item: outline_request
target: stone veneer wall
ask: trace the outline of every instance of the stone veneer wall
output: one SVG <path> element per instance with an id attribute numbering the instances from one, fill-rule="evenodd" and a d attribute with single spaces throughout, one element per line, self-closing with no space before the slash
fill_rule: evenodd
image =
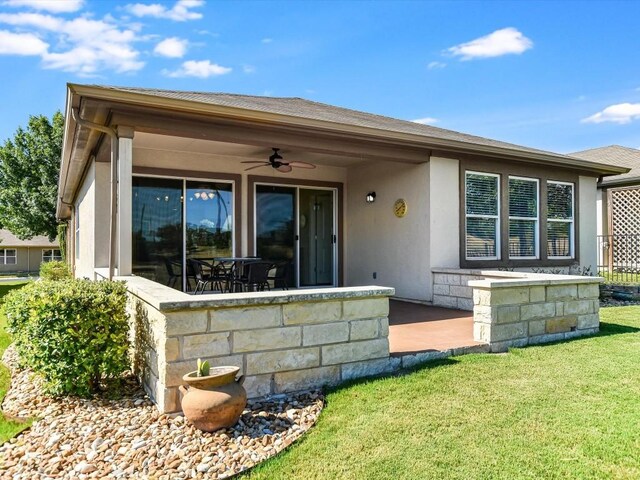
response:
<path id="1" fill-rule="evenodd" d="M 491 278 L 504 278 L 505 276 L 521 278 L 521 276 L 512 272 L 497 272 L 474 270 L 441 268 L 439 269 L 432 269 L 433 275 L 433 297 L 432 301 L 433 305 L 443 307 L 469 311 L 473 311 L 474 306 L 472 289 L 468 284 L 469 281 L 476 280 L 481 280 Z"/>
<path id="2" fill-rule="evenodd" d="M 389 357 L 388 326 L 389 296 L 395 293 L 393 289 L 381 287 L 362 287 L 194 296 L 175 291 L 145 279 L 127 276 L 130 299 L 129 306 L 134 326 L 135 366 L 142 378 L 144 388 L 164 413 L 181 410 L 178 388 L 185 373 L 195 370 L 197 358 L 208 359 L 212 366 L 233 365 L 240 367 L 245 377 L 244 385 L 250 398 L 335 384 L 351 379 L 390 371 L 398 367 Z"/>

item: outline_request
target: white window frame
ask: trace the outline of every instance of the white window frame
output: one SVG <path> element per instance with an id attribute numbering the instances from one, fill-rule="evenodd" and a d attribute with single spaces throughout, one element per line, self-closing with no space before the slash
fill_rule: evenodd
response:
<path id="1" fill-rule="evenodd" d="M 5 265 L 17 265 L 17 249 L 15 248 L 3 248 L 5 249 L 0 249 L 0 260 L 1 260 L 0 264 Z M 10 258 L 14 259 L 14 263 L 8 263 L 8 262 L 9 257 Z M 9 255 L 8 253 L 9 251 L 13 251 L 13 255 Z"/>
<path id="2" fill-rule="evenodd" d="M 570 223 L 570 241 L 569 246 L 570 252 L 570 256 L 555 256 L 547 255 L 548 259 L 575 259 L 575 184 L 571 182 L 558 181 L 554 180 L 547 180 L 547 185 L 552 184 L 567 185 L 571 187 L 571 219 L 550 219 L 547 212 L 547 222 Z M 547 210 L 548 208 L 548 193 L 547 195 Z M 548 243 L 548 232 L 546 242 Z"/>
<path id="3" fill-rule="evenodd" d="M 536 183 L 536 204 L 537 210 L 535 219 L 531 217 L 510 216 L 510 202 L 509 205 L 509 216 L 508 218 L 509 222 L 508 227 L 509 231 L 507 236 L 508 240 L 506 241 L 510 241 L 510 220 L 535 221 L 535 256 L 511 256 L 509 252 L 509 259 L 518 260 L 523 260 L 540 259 L 540 182 L 539 178 L 515 176 L 509 176 L 508 181 L 512 179 L 517 180 L 532 181 Z M 509 191 L 509 184 L 507 184 L 507 191 Z"/>
<path id="4" fill-rule="evenodd" d="M 501 175 L 487 172 L 471 171 L 465 171 L 464 196 L 465 228 L 464 233 L 465 243 L 464 247 L 465 253 L 465 259 L 468 261 L 492 261 L 501 259 L 501 222 L 500 218 L 501 214 Z M 489 215 L 467 214 L 467 179 L 469 175 L 477 175 L 495 177 L 497 178 L 497 215 Z M 467 257 L 467 218 L 496 219 L 496 256 L 476 257 Z"/>
<path id="5" fill-rule="evenodd" d="M 61 250 L 59 249 L 52 248 L 50 249 L 43 249 L 42 252 L 42 262 L 47 262 L 56 260 L 57 261 L 61 261 L 62 259 Z M 51 253 L 49 255 L 45 255 L 46 251 Z M 59 254 L 57 255 L 55 254 L 56 250 Z"/>
<path id="6" fill-rule="evenodd" d="M 80 228 L 79 209 L 80 205 L 78 204 L 74 209 L 74 248 L 75 252 L 74 253 L 75 259 L 80 259 Z"/>

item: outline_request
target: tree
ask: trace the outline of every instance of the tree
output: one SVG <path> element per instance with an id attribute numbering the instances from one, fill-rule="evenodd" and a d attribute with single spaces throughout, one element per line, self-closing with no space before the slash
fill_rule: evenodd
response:
<path id="1" fill-rule="evenodd" d="M 20 239 L 29 239 L 37 235 L 47 235 L 52 241 L 56 236 L 58 223 L 55 216 L 57 191 L 64 127 L 64 117 L 58 110 L 50 120 L 44 115 L 30 116 L 27 129 L 18 128 L 12 140 L 8 140 L 0 148 L 0 227 L 8 229 Z"/>

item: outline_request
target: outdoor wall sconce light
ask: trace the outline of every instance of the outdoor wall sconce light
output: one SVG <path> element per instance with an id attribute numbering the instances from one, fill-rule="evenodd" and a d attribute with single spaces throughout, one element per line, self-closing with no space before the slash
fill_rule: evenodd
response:
<path id="1" fill-rule="evenodd" d="M 374 202 L 376 197 L 376 193 L 374 192 L 368 192 L 366 196 L 366 202 L 368 203 L 372 203 Z"/>

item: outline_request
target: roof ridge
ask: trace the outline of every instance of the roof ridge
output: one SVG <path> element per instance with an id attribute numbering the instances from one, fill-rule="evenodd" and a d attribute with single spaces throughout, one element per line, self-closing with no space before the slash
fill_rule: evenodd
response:
<path id="1" fill-rule="evenodd" d="M 282 99 L 299 99 L 299 97 L 280 97 L 261 95 L 257 95 L 233 93 L 217 91 L 215 91 L 180 90 L 148 87 L 134 87 L 111 85 L 104 85 L 92 84 L 91 86 L 102 88 L 126 90 L 142 92 L 147 91 L 155 91 L 175 93 L 182 93 L 206 95 L 223 95 L 237 97 L 265 98 Z"/>

